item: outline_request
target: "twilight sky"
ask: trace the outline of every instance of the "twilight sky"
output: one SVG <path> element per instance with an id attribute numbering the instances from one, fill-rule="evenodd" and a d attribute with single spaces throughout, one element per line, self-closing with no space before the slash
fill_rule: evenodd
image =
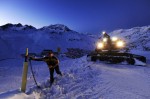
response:
<path id="1" fill-rule="evenodd" d="M 19 23 L 32 25 L 37 28 L 38 28 L 52 24 L 63 24 L 76 31 L 81 32 L 99 33 L 104 30 L 108 31 L 108 32 L 112 31 L 116 29 L 125 28 L 133 28 L 131 27 L 150 25 L 150 0 L 0 0 L 0 25 L 2 25 L 8 23 Z"/>

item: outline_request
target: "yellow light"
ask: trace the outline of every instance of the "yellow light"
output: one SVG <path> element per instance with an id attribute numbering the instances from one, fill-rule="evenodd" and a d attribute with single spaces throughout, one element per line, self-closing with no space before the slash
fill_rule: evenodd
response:
<path id="1" fill-rule="evenodd" d="M 118 41 L 117 43 L 117 47 L 123 47 L 124 45 L 123 41 Z"/>
<path id="2" fill-rule="evenodd" d="M 103 38 L 103 42 L 107 42 L 107 38 Z"/>
<path id="3" fill-rule="evenodd" d="M 103 43 L 98 43 L 97 46 L 98 49 L 102 49 L 104 47 Z"/>
<path id="4" fill-rule="evenodd" d="M 112 37 L 112 41 L 117 41 L 119 39 L 116 37 Z"/>

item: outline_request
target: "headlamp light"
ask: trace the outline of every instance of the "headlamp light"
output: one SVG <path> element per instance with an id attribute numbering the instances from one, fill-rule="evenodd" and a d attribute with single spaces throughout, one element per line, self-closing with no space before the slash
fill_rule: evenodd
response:
<path id="1" fill-rule="evenodd" d="M 111 41 L 115 41 L 114 42 L 118 40 L 118 39 L 119 38 L 115 37 L 110 38 L 113 40 Z"/>
<path id="2" fill-rule="evenodd" d="M 103 31 L 102 34 L 105 34 L 107 32 Z"/>
<path id="3" fill-rule="evenodd" d="M 115 44 L 117 44 L 117 47 L 123 47 L 124 46 L 124 42 L 123 41 L 119 41 Z"/>
<path id="4" fill-rule="evenodd" d="M 104 47 L 103 42 L 102 44 L 101 42 L 97 44 L 97 48 L 100 49 L 102 49 Z"/>
<path id="5" fill-rule="evenodd" d="M 103 38 L 103 42 L 107 42 L 107 38 Z"/>

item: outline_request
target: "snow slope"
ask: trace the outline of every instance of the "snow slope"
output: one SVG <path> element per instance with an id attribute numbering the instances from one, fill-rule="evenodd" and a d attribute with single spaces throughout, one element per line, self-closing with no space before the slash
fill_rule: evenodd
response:
<path id="1" fill-rule="evenodd" d="M 51 49 L 55 51 L 56 51 L 58 47 L 60 47 L 62 52 L 66 52 L 67 50 L 67 48 L 79 48 L 89 50 L 93 50 L 94 48 L 94 44 L 95 38 L 91 38 L 91 37 L 87 35 L 81 34 L 70 29 L 66 26 L 61 24 L 52 25 L 43 27 L 39 29 L 34 28 L 33 26 L 17 24 L 5 24 L 7 25 L 0 26 L 0 46 L 2 47 L 0 50 L 0 59 L 8 58 L 13 57 L 19 57 L 20 55 L 20 54 L 24 53 L 26 48 L 29 48 L 29 52 L 39 53 L 40 52 L 44 49 Z"/>
<path id="2" fill-rule="evenodd" d="M 144 26 L 142 27 L 136 27 L 129 29 L 122 29 L 116 30 L 110 33 L 112 37 L 113 36 L 117 36 L 123 38 L 126 42 L 129 49 L 139 50 L 150 51 L 150 26 Z"/>
<path id="3" fill-rule="evenodd" d="M 128 65 L 124 65 L 108 64 L 100 62 L 92 63 L 94 62 L 88 62 L 86 61 L 86 57 L 84 55 L 84 57 L 77 59 L 68 60 L 62 61 L 60 65 L 61 69 L 63 72 L 63 77 L 57 76 L 55 81 L 51 88 L 47 87 L 49 83 L 48 84 L 49 79 L 44 82 L 42 84 L 41 82 L 42 90 L 32 87 L 28 90 L 28 95 L 24 94 L 25 93 L 20 93 L 16 90 L 9 92 L 0 94 L 1 99 L 2 98 L 13 99 L 34 99 L 32 98 L 39 99 L 149 99 L 150 97 L 150 67 L 144 67 Z"/>

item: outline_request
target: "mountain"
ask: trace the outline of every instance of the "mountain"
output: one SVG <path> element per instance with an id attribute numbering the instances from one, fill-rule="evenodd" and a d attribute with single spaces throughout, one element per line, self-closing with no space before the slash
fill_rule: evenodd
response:
<path id="1" fill-rule="evenodd" d="M 20 54 L 24 53 L 26 48 L 29 48 L 29 52 L 40 52 L 44 49 L 51 49 L 55 51 L 56 51 L 58 47 L 60 47 L 62 52 L 66 52 L 67 50 L 67 48 L 79 48 L 89 50 L 93 50 L 94 48 L 94 39 L 87 35 L 79 33 L 70 29 L 66 26 L 61 24 L 57 24 L 53 25 L 45 26 L 41 28 L 37 29 L 34 27 L 30 25 L 23 25 L 19 23 L 20 24 L 12 24 L 8 23 L 8 24 L 1 26 L 0 27 L 0 45 L 1 47 L 0 52 L 0 56 L 1 60 L 3 58 L 19 56 Z"/>
<path id="2" fill-rule="evenodd" d="M 68 32 L 73 30 L 70 29 L 66 26 L 62 24 L 56 24 L 54 25 L 45 26 L 39 29 L 42 30 L 49 30 L 55 32 L 59 32 L 57 31 L 62 32 Z"/>
<path id="3" fill-rule="evenodd" d="M 26 48 L 29 48 L 29 52 L 33 52 L 38 53 L 42 51 L 44 49 L 51 49 L 55 51 L 56 51 L 58 47 L 60 47 L 62 52 L 66 52 L 67 50 L 67 48 L 77 48 L 89 50 L 94 50 L 95 48 L 95 43 L 100 35 L 86 34 L 82 34 L 72 30 L 66 26 L 62 24 L 57 24 L 53 25 L 45 26 L 41 28 L 37 29 L 34 27 L 30 25 L 23 25 L 19 23 L 18 24 L 14 24 L 8 23 L 8 24 L 1 26 L 0 27 L 0 47 L 1 45 L 0 54 L 0 59 L 11 57 L 19 56 L 20 54 L 24 53 Z M 145 26 L 141 27 L 136 27 L 129 29 L 123 29 L 115 30 L 110 33 L 108 33 L 112 36 L 117 36 L 125 40 L 126 44 L 127 47 L 131 50 L 139 50 L 150 51 L 150 26 Z"/>
<path id="4" fill-rule="evenodd" d="M 97 99 L 101 98 L 108 99 L 123 99 L 121 98 L 130 99 L 149 99 L 150 97 L 149 90 L 150 92 L 150 67 L 150 54 L 148 50 L 144 49 L 144 46 L 150 48 L 149 44 L 150 26 L 146 26 L 142 27 L 138 27 L 130 29 L 124 29 L 116 30 L 110 33 L 111 36 L 115 36 L 120 37 L 126 41 L 129 48 L 139 54 L 139 53 L 146 57 L 147 57 L 147 64 L 145 67 L 137 66 L 122 64 L 113 64 L 101 62 L 88 62 L 85 56 L 75 59 L 71 59 L 66 57 L 58 56 L 60 63 L 60 69 L 64 76 L 55 75 L 55 81 L 51 88 L 47 88 L 49 85 L 49 72 L 47 67 L 45 63 L 32 61 L 33 70 L 37 81 L 41 88 L 43 88 L 39 90 L 35 86 L 31 71 L 29 67 L 27 82 L 27 91 L 28 95 L 20 92 L 20 86 L 22 78 L 22 70 L 23 68 L 22 63 L 24 60 L 20 58 L 10 60 L 0 61 L 0 80 L 1 84 L 0 89 L 0 98 L 3 99 L 34 99 L 32 98 L 39 99 L 51 98 L 53 99 L 57 98 L 66 99 L 70 99 L 74 98 L 79 99 Z M 26 47 L 28 47 L 30 52 L 39 52 L 44 49 L 51 49 L 56 50 L 58 46 L 61 47 L 62 51 L 65 52 L 67 48 L 80 48 L 92 50 L 95 48 L 95 42 L 100 35 L 85 34 L 81 34 L 68 28 L 63 25 L 53 25 L 47 26 L 37 29 L 32 26 L 28 25 L 7 24 L 0 27 L 0 47 L 1 45 L 0 54 L 0 58 L 6 57 L 11 58 L 9 57 L 17 56 L 25 52 Z M 31 64 L 28 65 L 31 66 Z"/>
<path id="5" fill-rule="evenodd" d="M 36 29 L 36 28 L 30 25 L 24 25 L 24 27 L 21 23 L 15 24 L 7 23 L 9 24 L 7 24 L 0 26 L 0 30 L 7 31 L 12 30 L 16 31 L 14 30 L 21 30 L 32 29 Z"/>
<path id="6" fill-rule="evenodd" d="M 136 50 L 150 51 L 150 26 L 145 26 L 141 27 L 136 27 L 129 29 L 122 29 L 116 30 L 110 33 L 111 36 L 117 36 L 123 38 L 126 42 L 128 44 L 126 44 L 129 49 Z"/>

